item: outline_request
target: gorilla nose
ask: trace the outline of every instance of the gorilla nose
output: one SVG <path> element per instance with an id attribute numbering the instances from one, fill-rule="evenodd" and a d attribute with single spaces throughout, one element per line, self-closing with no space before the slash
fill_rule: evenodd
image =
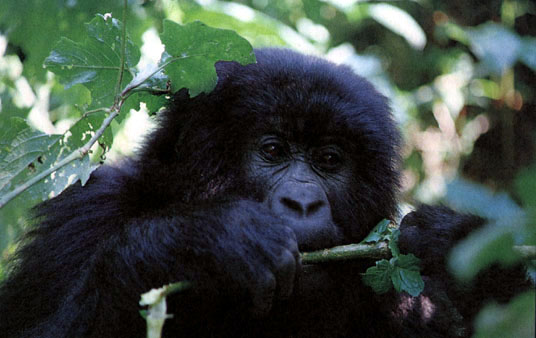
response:
<path id="1" fill-rule="evenodd" d="M 312 216 L 323 207 L 325 203 L 319 200 L 317 201 L 297 201 L 291 198 L 287 197 L 283 197 L 279 200 L 282 206 L 291 212 L 295 213 L 300 218 L 304 217 L 308 217 Z"/>
<path id="2" fill-rule="evenodd" d="M 318 185 L 307 183 L 295 182 L 291 181 L 284 184 L 275 191 L 272 201 L 272 210 L 279 215 L 296 219 L 315 219 L 330 218 L 330 210 L 325 193 Z"/>

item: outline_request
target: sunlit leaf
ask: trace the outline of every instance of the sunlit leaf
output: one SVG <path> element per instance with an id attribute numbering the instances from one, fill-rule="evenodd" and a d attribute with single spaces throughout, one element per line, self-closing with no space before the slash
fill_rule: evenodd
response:
<path id="1" fill-rule="evenodd" d="M 208 92 L 212 90 L 218 81 L 214 64 L 218 61 L 228 61 L 233 60 L 243 64 L 251 63 L 255 61 L 254 53 L 250 44 L 233 31 L 217 29 L 209 27 L 200 22 L 189 23 L 184 26 L 169 20 L 164 20 L 164 30 L 161 36 L 162 43 L 165 45 L 166 51 L 174 61 L 164 69 L 165 74 L 169 76 L 172 90 L 176 91 L 182 88 L 188 88 L 191 96 L 195 96 L 202 92 Z"/>
<path id="2" fill-rule="evenodd" d="M 99 15 L 86 25 L 88 36 L 84 42 L 80 43 L 64 38 L 59 41 L 44 62 L 45 67 L 60 77 L 60 81 L 67 89 L 76 84 L 82 84 L 90 90 L 92 99 L 91 107 L 109 107 L 113 104 L 115 95 L 118 94 L 116 90 L 117 80 L 121 65 L 121 36 L 122 24 L 114 18 L 107 18 Z M 140 57 L 139 49 L 127 38 L 126 44 L 125 71 L 120 91 L 132 80 L 132 76 L 129 72 L 137 63 Z"/>
<path id="3" fill-rule="evenodd" d="M 137 86 L 137 91 L 128 97 L 122 107 L 123 117 L 130 109 L 139 110 L 140 108 L 140 103 L 142 102 L 146 103 L 147 111 L 151 114 L 156 112 L 166 104 L 168 100 L 167 100 L 166 95 L 158 95 L 158 93 L 164 94 L 167 90 L 169 79 L 161 70 L 155 74 L 154 73 L 156 67 L 149 67 L 138 74 L 128 86 Z M 144 80 L 146 80 L 140 84 L 140 82 Z"/>
<path id="4" fill-rule="evenodd" d="M 401 36 L 414 48 L 421 50 L 426 46 L 426 36 L 423 30 L 417 22 L 406 12 L 400 8 L 389 4 L 381 3 L 383 4 L 373 4 L 368 7 L 369 15 L 374 19 L 395 33 Z"/>
<path id="5" fill-rule="evenodd" d="M 5 193 L 10 186 L 13 179 L 35 161 L 37 160 L 42 153 L 47 151 L 59 138 L 59 135 L 48 135 L 33 129 L 29 127 L 24 119 L 14 117 L 9 120 L 9 126 L 0 131 L 0 193 Z"/>
<path id="6" fill-rule="evenodd" d="M 234 30 L 241 36 L 245 37 L 249 41 L 255 46 L 292 46 L 306 53 L 314 53 L 318 51 L 316 47 L 305 38 L 289 26 L 274 18 L 273 17 L 244 5 L 234 2 L 214 1 L 202 6 L 196 5 L 186 8 L 184 15 L 184 22 L 191 22 L 197 20 L 201 21 L 208 25 L 215 27 Z"/>

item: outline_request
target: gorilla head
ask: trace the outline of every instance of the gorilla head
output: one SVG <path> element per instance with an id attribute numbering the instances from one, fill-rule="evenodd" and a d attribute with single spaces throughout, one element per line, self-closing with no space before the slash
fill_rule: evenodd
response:
<path id="1" fill-rule="evenodd" d="M 257 63 L 243 66 L 233 62 L 221 62 L 217 64 L 218 84 L 213 92 L 190 99 L 185 90 L 176 95 L 172 106 L 161 119 L 161 129 L 153 134 L 141 158 L 143 175 L 148 178 L 145 190 L 160 196 L 170 196 L 169 201 L 181 198 L 187 204 L 205 202 L 209 199 L 253 198 L 266 204 L 278 215 L 284 218 L 295 232 L 301 249 L 318 248 L 360 240 L 381 219 L 396 216 L 396 199 L 399 182 L 399 133 L 392 119 L 386 99 L 365 80 L 353 73 L 349 68 L 287 50 L 263 49 L 256 52 Z M 161 179 L 172 175 L 174 179 Z"/>

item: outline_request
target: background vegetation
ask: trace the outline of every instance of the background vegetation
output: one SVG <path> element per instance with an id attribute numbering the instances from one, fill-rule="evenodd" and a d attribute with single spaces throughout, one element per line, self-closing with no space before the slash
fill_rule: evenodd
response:
<path id="1" fill-rule="evenodd" d="M 491 219 L 490 225 L 472 236 L 452 253 L 452 264 L 460 277 L 469 280 L 483 267 L 494 263 L 509 264 L 519 259 L 512 250 L 512 245 L 536 245 L 536 6 L 531 0 L 451 1 L 427 0 L 387 1 L 325 0 L 178 1 L 168 0 L 149 1 L 131 0 L 127 16 L 127 30 L 134 43 L 141 47 L 141 57 L 136 67 L 141 69 L 158 60 L 163 49 L 158 38 L 165 18 L 182 23 L 200 20 L 211 26 L 235 30 L 255 46 L 286 46 L 306 52 L 321 54 L 334 61 L 348 64 L 358 73 L 369 79 L 391 100 L 392 108 L 405 136 L 404 159 L 404 209 L 417 202 L 441 202 L 462 211 L 477 213 Z M 120 18 L 122 0 L 32 0 L 22 3 L 16 0 L 1 0 L 0 5 L 0 198 L 12 190 L 16 184 L 8 159 L 17 135 L 11 117 L 21 117 L 34 129 L 49 134 L 63 134 L 87 111 L 94 108 L 97 102 L 81 84 L 64 87 L 55 75 L 43 67 L 43 62 L 62 35 L 76 42 L 86 39 L 86 23 L 102 12 Z M 53 196 L 83 176 L 78 173 L 61 178 L 52 176 L 50 181 L 21 195 L 0 209 L 0 280 L 3 274 L 2 263 L 14 249 L 14 240 L 26 227 L 25 212 L 44 198 Z M 114 141 L 110 150 L 105 142 L 93 148 L 88 168 L 132 154 L 142 136 L 152 126 L 151 104 L 126 107 L 110 130 Z M 489 338 L 491 333 L 520 337 L 534 335 L 534 292 L 517 299 L 506 307 L 493 305 L 484 310 L 480 320 L 480 334 Z M 17 178 L 23 180 L 48 159 L 37 153 L 34 160 Z M 46 145 L 51 139 L 41 136 L 37 142 Z"/>

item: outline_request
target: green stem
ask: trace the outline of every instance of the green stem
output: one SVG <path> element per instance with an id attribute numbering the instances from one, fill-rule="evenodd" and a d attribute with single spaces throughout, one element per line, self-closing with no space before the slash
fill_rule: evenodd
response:
<path id="1" fill-rule="evenodd" d="M 346 260 L 364 258 L 378 259 L 389 258 L 391 255 L 387 242 L 381 242 L 375 243 L 373 244 L 352 244 L 334 247 L 329 249 L 326 249 L 310 252 L 301 253 L 302 263 L 307 264 L 323 263 L 325 262 Z"/>
<path id="2" fill-rule="evenodd" d="M 126 59 L 126 14 L 128 7 L 127 0 L 123 1 L 122 25 L 121 51 L 121 55 L 120 68 L 117 81 L 115 93 L 116 97 L 114 104 L 118 104 L 119 100 L 121 99 L 121 95 L 119 95 L 121 90 L 121 85 L 122 83 Z"/>

